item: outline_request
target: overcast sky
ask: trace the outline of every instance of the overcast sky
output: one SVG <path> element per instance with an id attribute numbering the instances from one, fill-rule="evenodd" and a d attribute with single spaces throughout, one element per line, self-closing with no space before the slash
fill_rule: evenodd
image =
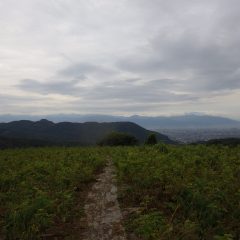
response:
<path id="1" fill-rule="evenodd" d="M 202 112 L 210 114 L 240 118 L 240 0 L 95 0 L 0 0 L 0 114 L 10 113 L 14 114 L 91 113 L 126 115 L 138 114 L 143 115 L 162 115 L 179 114 L 189 112 Z"/>

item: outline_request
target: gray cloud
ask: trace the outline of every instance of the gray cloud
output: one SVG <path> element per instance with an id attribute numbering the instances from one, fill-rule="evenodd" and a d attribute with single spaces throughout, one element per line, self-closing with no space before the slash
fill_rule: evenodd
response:
<path id="1" fill-rule="evenodd" d="M 90 99 L 94 99 L 99 100 L 103 99 L 116 100 L 126 103 L 126 102 L 131 103 L 154 103 L 167 102 L 186 101 L 190 101 L 195 99 L 199 97 L 189 94 L 179 93 L 175 93 L 170 90 L 173 86 L 177 87 L 178 83 L 173 80 L 167 79 L 161 79 L 159 80 L 153 80 L 145 82 L 128 82 L 124 84 L 114 83 L 106 83 L 102 85 L 95 86 L 85 93 L 85 98 Z"/>
<path id="2" fill-rule="evenodd" d="M 195 96 L 191 94 L 179 93 L 172 92 L 171 90 L 174 85 L 176 89 L 178 85 L 179 87 L 179 82 L 169 79 L 165 79 L 153 80 L 145 82 L 141 79 L 134 79 L 131 81 L 127 80 L 125 84 L 120 84 L 116 82 L 103 82 L 102 84 L 94 85 L 90 87 L 79 86 L 77 80 L 69 82 L 46 83 L 42 83 L 38 81 L 29 79 L 25 79 L 17 86 L 21 89 L 25 91 L 29 91 L 44 95 L 49 94 L 56 94 L 73 96 L 80 97 L 86 101 L 118 101 L 119 105 L 128 103 L 137 104 L 143 104 L 165 103 L 169 103 L 189 101 L 197 100 L 201 96 Z"/>
<path id="3" fill-rule="evenodd" d="M 43 94 L 43 95 L 52 94 L 57 93 L 55 94 L 69 95 L 73 95 L 78 94 L 78 90 L 79 90 L 77 86 L 79 82 L 79 80 L 65 81 L 57 82 L 51 83 L 53 82 L 47 83 L 43 83 L 36 80 L 30 79 L 24 79 L 16 86 L 19 88 L 25 91 L 28 91 Z"/>
<path id="4" fill-rule="evenodd" d="M 55 105 L 56 101 L 61 102 L 62 112 L 71 110 L 72 112 L 87 111 L 83 106 L 80 111 L 77 104 L 82 103 L 94 113 L 100 109 L 102 113 L 119 110 L 123 113 L 142 114 L 151 112 L 155 115 L 178 111 L 180 107 L 184 111 L 227 112 L 231 115 L 236 116 L 236 111 L 230 110 L 229 105 L 233 106 L 239 101 L 240 87 L 240 33 L 239 29 L 240 15 L 240 4 L 238 0 L 204 0 L 200 1 L 184 0 L 137 0 L 127 1 L 94 0 L 88 1 L 81 0 L 57 1 L 23 0 L 19 2 L 11 0 L 0 2 L 0 59 L 0 94 L 6 91 L 17 98 L 4 98 L 4 104 L 15 104 L 17 110 L 27 108 L 16 99 L 26 96 L 34 95 L 46 99 L 40 109 L 44 109 L 44 103 L 50 114 L 53 110 L 49 106 Z M 52 94 L 59 94 L 58 99 L 53 98 Z M 71 96 L 76 100 L 69 100 Z"/>
<path id="5" fill-rule="evenodd" d="M 68 77 L 80 77 L 84 76 L 88 74 L 92 74 L 105 75 L 114 73 L 114 70 L 105 68 L 101 66 L 94 65 L 89 63 L 79 63 L 75 64 L 72 64 L 67 67 L 59 72 L 60 77 L 62 75 Z"/>
<path id="6" fill-rule="evenodd" d="M 6 94 L 0 94 L 0 100 L 1 104 L 5 105 L 7 104 L 11 105 L 9 104 L 16 104 L 17 102 L 20 103 L 26 103 L 28 101 L 34 102 L 39 101 L 39 98 L 35 97 L 19 96 L 12 95 Z"/>
<path id="7" fill-rule="evenodd" d="M 33 114 L 34 110 L 36 114 L 37 111 L 36 110 L 40 107 L 42 102 L 44 106 L 46 104 L 43 98 L 38 96 L 20 96 L 8 94 L 0 94 L 1 109 L 2 113 L 12 113 L 10 112 L 16 113 L 16 109 L 19 108 L 21 107 L 19 106 L 25 106 L 23 107 L 25 108 L 21 109 L 21 113 L 24 113 L 29 114 L 29 108 Z"/>
<path id="8" fill-rule="evenodd" d="M 235 90 L 240 88 L 239 70 L 240 66 L 239 60 L 240 56 L 240 47 L 239 49 L 240 33 L 236 30 L 240 27 L 236 24 L 240 21 L 239 7 L 239 2 L 235 1 L 212 1 L 208 5 L 205 0 L 200 3 L 193 3 L 189 1 L 182 1 L 178 9 L 175 1 L 170 1 L 169 3 L 163 4 L 164 8 L 172 18 L 165 22 L 165 27 L 160 27 L 159 31 L 156 31 L 155 36 L 150 37 L 148 42 L 142 48 L 139 52 L 120 59 L 117 64 L 122 69 L 131 72 L 143 74 L 150 73 L 172 75 L 178 76 L 185 79 L 184 84 L 185 90 L 195 92 L 202 91 L 207 93 L 217 91 L 221 94 L 221 91 L 231 90 Z M 146 1 L 140 1 L 149 11 L 149 7 L 158 9 L 156 1 L 152 1 L 149 5 Z M 184 14 L 181 10 L 189 10 Z M 174 20 L 179 20 L 179 22 L 174 22 Z"/>
<path id="9" fill-rule="evenodd" d="M 118 62 L 119 67 L 130 72 L 139 73 L 143 74 L 147 72 L 158 74 L 162 72 L 167 72 L 167 74 L 171 74 L 180 75 L 185 72 L 188 73 L 193 73 L 189 81 L 185 81 L 185 90 L 202 90 L 207 92 L 210 91 L 233 89 L 240 88 L 240 77 L 239 73 L 240 65 L 239 61 L 240 55 L 240 50 L 237 43 L 233 45 L 229 48 L 228 46 L 208 43 L 202 44 L 197 38 L 191 38 L 191 34 L 186 34 L 173 41 L 172 39 L 165 39 L 160 36 L 158 36 L 149 42 L 150 50 L 148 48 L 142 57 L 131 56 L 127 59 L 123 59 Z"/>

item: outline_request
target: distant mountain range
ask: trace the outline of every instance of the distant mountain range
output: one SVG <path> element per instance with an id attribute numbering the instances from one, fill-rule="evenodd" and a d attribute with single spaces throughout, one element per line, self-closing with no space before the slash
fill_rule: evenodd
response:
<path id="1" fill-rule="evenodd" d="M 132 135 L 136 137 L 141 144 L 145 141 L 149 134 L 154 132 L 145 129 L 134 123 L 128 122 L 123 122 L 101 123 L 94 122 L 78 123 L 66 122 L 54 123 L 47 120 L 43 119 L 35 122 L 27 120 L 15 121 L 7 123 L 0 123 L 0 144 L 2 141 L 2 144 L 6 143 L 14 145 L 15 144 L 18 146 L 22 142 L 26 145 L 31 145 L 29 140 L 33 140 L 34 145 L 80 145 L 94 145 L 104 137 L 108 134 L 112 132 L 118 132 L 127 133 Z M 166 143 L 175 143 L 165 135 L 155 132 L 157 139 L 162 141 Z"/>
<path id="2" fill-rule="evenodd" d="M 136 115 L 128 117 L 121 116 L 101 115 L 89 115 L 67 114 L 56 114 L 54 115 L 31 116 L 27 115 L 0 115 L 0 122 L 6 122 L 25 119 L 26 120 L 31 120 L 36 121 L 45 118 L 51 121 L 56 122 L 60 122 L 64 121 L 84 123 L 85 122 L 97 122 L 101 123 L 106 122 L 118 122 L 122 121 L 127 122 L 133 122 L 145 128 L 150 129 L 165 129 L 169 128 L 173 129 L 182 128 L 182 129 L 187 128 L 233 128 L 235 127 L 240 128 L 240 121 L 233 120 L 229 118 L 208 115 L 190 114 L 183 115 L 177 116 L 160 116 L 156 117 L 140 116 Z"/>

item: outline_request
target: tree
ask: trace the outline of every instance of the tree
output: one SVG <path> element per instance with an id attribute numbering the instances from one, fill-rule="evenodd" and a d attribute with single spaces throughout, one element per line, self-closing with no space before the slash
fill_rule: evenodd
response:
<path id="1" fill-rule="evenodd" d="M 155 134 L 153 133 L 149 135 L 145 142 L 145 144 L 149 145 L 153 145 L 157 144 L 157 139 Z"/>
<path id="2" fill-rule="evenodd" d="M 98 145 L 103 146 L 130 146 L 137 145 L 138 141 L 135 137 L 129 134 L 117 132 L 113 132 L 109 134 L 100 141 L 99 140 Z"/>

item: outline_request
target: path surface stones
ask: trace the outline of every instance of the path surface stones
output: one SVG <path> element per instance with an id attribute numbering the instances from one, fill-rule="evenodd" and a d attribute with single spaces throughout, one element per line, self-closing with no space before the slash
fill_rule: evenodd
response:
<path id="1" fill-rule="evenodd" d="M 88 194 L 85 206 L 84 208 L 86 217 L 87 226 L 86 230 L 83 235 L 83 240 L 126 240 L 126 235 L 124 229 L 121 223 L 122 219 L 122 216 L 117 198 L 117 190 L 113 164 L 110 161 L 103 172 L 99 176 L 96 183 L 92 187 Z"/>

